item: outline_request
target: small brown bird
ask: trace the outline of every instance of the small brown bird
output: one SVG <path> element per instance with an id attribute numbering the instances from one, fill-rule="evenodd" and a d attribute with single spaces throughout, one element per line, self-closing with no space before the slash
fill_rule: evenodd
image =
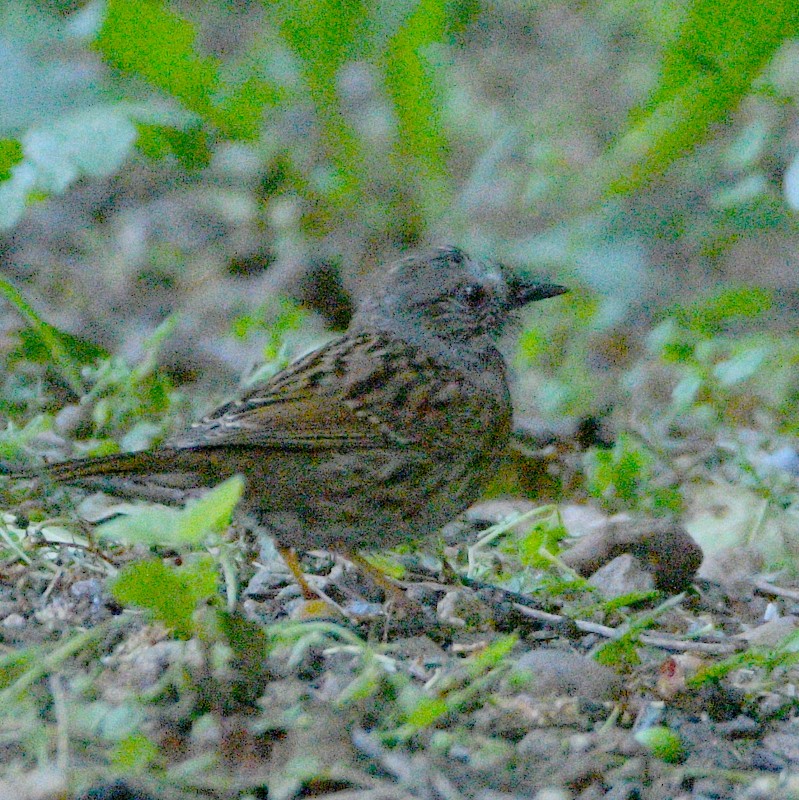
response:
<path id="1" fill-rule="evenodd" d="M 459 249 L 449 247 L 413 254 L 389 266 L 367 287 L 347 333 L 310 353 L 238 399 L 225 404 L 183 433 L 154 450 L 52 464 L 17 476 L 46 474 L 53 480 L 110 488 L 125 486 L 126 495 L 137 482 L 181 491 L 214 484 L 238 472 L 246 478 L 245 505 L 269 530 L 294 570 L 297 561 L 291 550 L 329 549 L 351 555 L 361 549 L 383 548 L 425 536 L 468 507 L 494 475 L 511 433 L 512 409 L 504 362 L 494 343 L 514 311 L 528 303 L 564 293 L 565 287 L 519 278 L 497 263 L 471 258 Z"/>

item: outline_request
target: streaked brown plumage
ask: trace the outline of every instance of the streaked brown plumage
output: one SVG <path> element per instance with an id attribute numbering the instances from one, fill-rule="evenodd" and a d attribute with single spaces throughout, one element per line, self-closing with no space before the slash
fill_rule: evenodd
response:
<path id="1" fill-rule="evenodd" d="M 27 475 L 47 474 L 53 480 L 130 490 L 139 482 L 180 491 L 216 483 L 237 472 L 247 478 L 246 505 L 270 529 L 281 548 L 357 550 L 391 546 L 430 533 L 470 505 L 493 475 L 510 435 L 512 411 L 503 360 L 494 343 L 512 312 L 529 302 L 564 293 L 563 287 L 519 279 L 497 264 L 471 258 L 454 247 L 413 254 L 390 266 L 366 292 L 346 334 L 316 350 L 235 401 L 226 404 L 160 448 L 144 452 L 52 464 Z"/>

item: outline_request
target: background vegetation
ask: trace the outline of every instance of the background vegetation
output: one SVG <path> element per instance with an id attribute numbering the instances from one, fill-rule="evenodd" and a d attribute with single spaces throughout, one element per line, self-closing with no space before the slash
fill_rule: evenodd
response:
<path id="1" fill-rule="evenodd" d="M 694 305 L 728 283 L 766 289 L 753 304 L 745 293 L 732 313 L 762 314 L 789 329 L 795 303 L 791 255 L 797 194 L 794 173 L 797 11 L 793 3 L 649 2 L 495 4 L 444 2 L 165 3 L 112 1 L 104 3 L 12 2 L 3 6 L 4 99 L 0 121 L 0 225 L 5 231 L 2 272 L 50 322 L 109 351 L 136 357 L 145 338 L 173 311 L 184 316 L 165 345 L 164 362 L 180 382 L 204 376 L 215 388 L 260 355 L 252 334 L 267 325 L 273 350 L 298 319 L 277 301 L 286 294 L 323 314 L 325 323 L 345 325 L 353 279 L 411 245 L 451 241 L 580 287 L 563 311 L 546 309 L 546 335 L 578 331 L 552 355 L 570 375 L 537 401 L 549 413 L 594 411 L 608 403 L 603 376 L 581 374 L 625 367 L 641 340 L 627 331 L 679 305 Z M 541 359 L 534 330 L 524 341 L 528 367 Z"/>
<path id="2" fill-rule="evenodd" d="M 752 546 L 758 567 L 795 571 L 799 288 L 795 256 L 799 239 L 799 4 L 782 0 L 604 0 L 600 2 L 439 0 L 220 0 L 216 2 L 13 0 L 0 6 L 0 292 L 3 296 L 0 459 L 91 455 L 150 446 L 244 384 L 260 379 L 347 322 L 358 278 L 411 246 L 449 242 L 569 284 L 572 294 L 528 313 L 518 344 L 510 343 L 521 446 L 500 488 L 538 501 L 591 502 L 604 511 L 679 517 L 705 548 Z M 218 646 L 242 668 L 233 678 L 203 673 L 205 696 L 186 715 L 229 714 L 212 696 L 238 701 L 265 677 L 248 652 L 290 653 L 291 670 L 323 642 L 357 654 L 356 678 L 334 700 L 351 711 L 366 697 L 384 703 L 379 746 L 402 747 L 414 736 L 468 709 L 515 643 L 500 637 L 433 698 L 403 673 L 391 678 L 382 651 L 332 627 L 257 630 L 236 613 L 242 563 L 222 534 L 242 487 L 235 482 L 222 485 L 195 510 L 136 513 L 102 526 L 103 553 L 122 567 L 131 544 L 181 554 L 175 564 L 138 556 L 114 582 L 115 603 L 144 607 L 179 639 L 196 641 L 209 665 Z M 45 632 L 19 634 L 26 650 L 3 644 L 0 695 L 23 724 L 11 736 L 9 764 L 22 771 L 54 750 L 63 769 L 63 721 L 38 718 L 44 700 L 33 690 L 77 652 L 87 661 L 111 627 L 88 630 L 53 650 L 66 628 L 48 619 Z M 75 566 L 48 547 L 68 542 L 96 555 L 96 540 L 76 518 L 70 496 L 49 487 L 44 498 L 10 486 L 0 548 L 8 598 L 22 573 L 40 605 Z M 533 569 L 557 571 L 558 591 L 578 591 L 551 557 L 565 531 L 549 508 L 502 554 L 519 568 L 469 562 L 469 572 L 522 592 L 552 586 Z M 139 730 L 143 711 L 128 697 L 125 719 L 107 736 L 85 717 L 81 735 L 121 774 L 164 770 L 164 748 Z M 318 773 L 310 772 L 270 787 L 270 795 L 289 797 Z M 630 620 L 626 640 L 604 660 L 630 668 Z M 202 695 L 197 674 L 169 679 Z M 530 450 L 556 442 L 556 457 Z M 45 695 L 64 699 L 54 678 Z"/>

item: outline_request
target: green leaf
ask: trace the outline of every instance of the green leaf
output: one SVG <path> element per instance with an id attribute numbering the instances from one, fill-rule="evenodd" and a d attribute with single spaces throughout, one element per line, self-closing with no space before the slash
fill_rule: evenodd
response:
<path id="1" fill-rule="evenodd" d="M 713 369 L 714 377 L 724 386 L 732 386 L 742 383 L 755 375 L 762 366 L 771 351 L 770 347 L 764 345 L 759 347 L 749 347 L 730 358 L 715 365 Z"/>
<path id="2" fill-rule="evenodd" d="M 671 398 L 676 411 L 682 412 L 687 411 L 696 401 L 700 391 L 704 385 L 704 381 L 699 375 L 689 374 L 679 380 L 672 390 Z"/>
<path id="3" fill-rule="evenodd" d="M 656 600 L 660 597 L 660 592 L 656 590 L 648 591 L 634 591 L 611 599 L 598 604 L 604 614 L 609 614 L 613 611 L 644 604 L 648 604 Z"/>
<path id="4" fill-rule="evenodd" d="M 388 42 L 385 57 L 385 81 L 387 90 L 394 103 L 398 121 L 398 146 L 400 151 L 416 160 L 433 175 L 443 176 L 446 172 L 445 159 L 447 148 L 440 117 L 441 100 L 438 95 L 433 64 L 425 52 L 433 44 L 443 42 L 447 26 L 446 4 L 441 0 L 420 0 L 410 11 L 401 26 Z"/>
<path id="5" fill-rule="evenodd" d="M 191 24 L 156 0 L 108 0 L 105 18 L 95 45 L 107 63 L 124 72 L 137 74 L 145 78 L 154 86 L 181 100 L 187 108 L 203 116 L 213 115 L 210 99 L 218 86 L 218 63 L 216 59 L 198 54 L 195 50 L 196 31 Z"/>
<path id="6" fill-rule="evenodd" d="M 41 654 L 41 648 L 38 646 L 31 646 L 26 648 L 5 653 L 0 658 L 0 690 L 4 690 L 12 684 L 32 666 L 39 661 Z"/>
<path id="7" fill-rule="evenodd" d="M 237 612 L 231 613 L 224 611 L 220 611 L 217 618 L 220 629 L 232 651 L 236 659 L 236 665 L 237 671 L 243 680 L 253 682 L 260 682 L 268 673 L 266 662 L 269 646 L 269 642 L 263 629 L 259 624 L 247 619 Z"/>
<path id="8" fill-rule="evenodd" d="M 12 423 L 8 423 L 4 428 L 0 429 L 0 460 L 14 462 L 29 456 L 28 446 L 31 440 L 52 429 L 52 419 L 44 414 L 38 414 L 28 421 L 23 428 L 18 428 Z"/>
<path id="9" fill-rule="evenodd" d="M 138 131 L 137 148 L 148 157 L 155 160 L 172 154 L 188 172 L 204 168 L 210 163 L 211 153 L 207 133 L 204 128 L 194 125 L 182 130 L 170 126 L 139 124 Z"/>
<path id="10" fill-rule="evenodd" d="M 99 360 L 108 357 L 108 352 L 101 347 L 87 340 L 56 328 L 44 322 L 53 337 L 59 342 L 64 353 L 77 365 L 90 365 L 95 363 Z M 41 331 L 34 328 L 27 328 L 20 331 L 20 348 L 13 353 L 13 357 L 40 363 L 45 363 L 53 360 L 53 355 L 47 340 L 42 337 Z"/>
<path id="11" fill-rule="evenodd" d="M 236 83 L 221 80 L 222 64 L 218 59 L 198 52 L 195 45 L 197 35 L 194 26 L 159 0 L 108 0 L 106 15 L 95 45 L 107 63 L 125 73 L 141 76 L 153 86 L 176 98 L 188 109 L 214 125 L 228 137 L 235 139 L 253 139 L 258 136 L 263 109 L 276 103 L 280 93 L 268 82 L 253 73 L 241 75 Z"/>
<path id="12" fill-rule="evenodd" d="M 468 660 L 468 671 L 471 677 L 475 678 L 501 663 L 512 650 L 518 640 L 518 636 L 511 634 L 497 639 Z"/>
<path id="13" fill-rule="evenodd" d="M 650 462 L 642 451 L 630 450 L 623 447 L 616 453 L 615 464 L 615 473 L 614 480 L 618 497 L 624 502 L 631 503 L 637 497 L 639 481 Z"/>
<path id="14" fill-rule="evenodd" d="M 156 506 L 132 507 L 130 514 L 113 519 L 97 527 L 97 536 L 125 542 L 169 546 L 184 550 L 199 546 L 208 535 L 217 534 L 229 524 L 233 511 L 243 492 L 244 482 L 240 476 L 233 476 L 210 491 L 199 500 L 191 501 L 181 510 Z"/>
<path id="15" fill-rule="evenodd" d="M 423 697 L 411 711 L 407 716 L 405 722 L 409 725 L 420 728 L 424 728 L 430 726 L 439 718 L 447 713 L 449 709 L 446 701 L 441 698 Z"/>
<path id="16" fill-rule="evenodd" d="M 367 5 L 361 0 L 307 0 L 302 3 L 292 3 L 285 0 L 276 6 L 281 17 L 280 32 L 285 41 L 301 60 L 304 76 L 322 126 L 325 145 L 337 173 L 328 190 L 328 196 L 342 204 L 359 192 L 363 159 L 359 140 L 342 113 L 338 91 L 338 77 L 341 66 L 363 54 L 364 43 L 369 41 Z"/>
<path id="17" fill-rule="evenodd" d="M 361 0 L 307 0 L 301 3 L 281 2 L 280 9 L 283 19 L 281 26 L 281 34 L 303 61 L 307 69 L 306 75 L 313 92 L 331 98 L 336 94 L 335 82 L 341 67 L 361 54 L 363 45 L 367 38 L 368 11 L 366 3 Z"/>
<path id="18" fill-rule="evenodd" d="M 129 514 L 117 517 L 97 527 L 97 535 L 102 539 L 108 539 L 125 543 L 136 543 L 152 546 L 160 544 L 168 547 L 174 542 L 179 525 L 180 512 L 174 509 L 155 506 L 133 507 Z"/>
<path id="19" fill-rule="evenodd" d="M 695 0 L 689 7 L 681 32 L 665 53 L 659 83 L 635 121 L 610 150 L 600 166 L 603 178 L 609 180 L 611 192 L 629 192 L 662 174 L 675 161 L 689 152 L 708 135 L 712 125 L 723 121 L 736 107 L 780 45 L 799 31 L 799 4 L 782 0 L 765 0 L 755 3 L 744 0 Z"/>
<path id="20" fill-rule="evenodd" d="M 651 491 L 652 501 L 652 510 L 657 514 L 667 513 L 673 516 L 679 515 L 683 511 L 684 501 L 683 495 L 679 487 L 675 486 L 673 487 L 656 487 Z"/>
<path id="21" fill-rule="evenodd" d="M 773 297 L 771 291 L 759 287 L 741 286 L 732 286 L 683 308 L 676 309 L 673 313 L 674 318 L 683 326 L 704 337 L 711 337 L 723 331 L 725 323 L 741 319 L 754 319 L 770 310 L 773 304 Z"/>
<path id="22" fill-rule="evenodd" d="M 204 602 L 217 594 L 218 577 L 211 556 L 202 556 L 180 567 L 168 567 L 158 558 L 132 564 L 123 569 L 111 586 L 111 592 L 121 604 L 138 606 L 149 611 L 152 617 L 172 629 L 180 638 L 189 638 L 196 632 L 192 616 L 200 602 Z"/>
<path id="23" fill-rule="evenodd" d="M 736 73 L 744 83 L 760 69 L 781 43 L 795 34 L 799 20 L 799 7 L 794 3 L 769 0 L 753 3 L 742 0 L 694 0 L 689 6 L 684 24 L 678 37 L 665 54 L 660 83 L 650 100 L 651 105 L 656 105 L 676 94 L 699 75 L 720 74 L 732 82 Z"/>
<path id="24" fill-rule="evenodd" d="M 690 363 L 694 355 L 694 345 L 683 342 L 670 342 L 663 345 L 661 352 L 661 356 L 665 362 L 670 363 L 681 364 Z"/>
<path id="25" fill-rule="evenodd" d="M 41 345 L 48 353 L 52 362 L 77 396 L 81 396 L 83 392 L 83 382 L 81 378 L 79 364 L 74 357 L 75 353 L 78 348 L 72 349 L 71 345 L 77 340 L 62 333 L 41 318 L 13 285 L 0 277 L 0 292 L 18 311 L 23 316 Z"/>
<path id="26" fill-rule="evenodd" d="M 23 159 L 23 152 L 21 143 L 16 139 L 0 139 L 0 181 L 4 181 L 10 177 L 12 168 Z"/>
<path id="27" fill-rule="evenodd" d="M 280 94 L 274 86 L 251 74 L 235 87 L 222 83 L 220 90 L 215 98 L 215 108 L 213 119 L 229 138 L 248 141 L 257 139 L 261 130 L 264 109 L 277 105 Z"/>
<path id="28" fill-rule="evenodd" d="M 113 765 L 124 772 L 136 774 L 142 772 L 159 757 L 159 748 L 142 733 L 133 733 L 118 742 L 111 752 L 111 760 Z"/>
<path id="29" fill-rule="evenodd" d="M 601 646 L 594 656 L 596 661 L 601 664 L 613 667 L 617 669 L 624 665 L 629 669 L 641 663 L 630 635 L 626 635 L 616 640 L 613 640 Z"/>
<path id="30" fill-rule="evenodd" d="M 241 476 L 235 475 L 222 483 L 196 501 L 190 502 L 182 512 L 178 534 L 178 542 L 195 545 L 209 532 L 219 533 L 230 523 L 233 511 L 241 498 L 244 488 L 244 481 Z"/>
<path id="31" fill-rule="evenodd" d="M 13 653 L 0 658 L 0 707 L 7 708 L 9 703 L 16 699 L 44 676 L 51 672 L 64 669 L 65 663 L 74 655 L 85 650 L 104 637 L 116 624 L 113 619 L 97 625 L 93 628 L 70 635 L 64 640 L 60 641 L 53 646 L 39 645 L 27 648 L 19 653 Z"/>
<path id="32" fill-rule="evenodd" d="M 589 493 L 602 500 L 614 510 L 619 503 L 624 508 L 638 508 L 643 506 L 649 510 L 656 501 L 670 502 L 675 498 L 672 494 L 660 496 L 657 487 L 653 485 L 652 476 L 654 457 L 650 451 L 629 435 L 621 434 L 611 450 L 593 448 L 587 451 L 584 458 L 587 488 Z"/>
<path id="33" fill-rule="evenodd" d="M 557 553 L 559 549 L 559 542 L 567 536 L 567 531 L 561 523 L 557 515 L 553 515 L 548 518 L 534 525 L 528 533 L 518 541 L 520 559 L 523 565 L 538 568 L 546 568 L 551 562 L 542 553 L 542 549 L 553 554 Z"/>

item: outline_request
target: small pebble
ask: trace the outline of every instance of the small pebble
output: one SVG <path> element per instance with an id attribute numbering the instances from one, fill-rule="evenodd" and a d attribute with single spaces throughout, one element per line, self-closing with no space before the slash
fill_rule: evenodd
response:
<path id="1" fill-rule="evenodd" d="M 534 800 L 571 800 L 572 796 L 571 793 L 566 791 L 566 790 L 554 787 L 547 787 L 539 790 L 534 796 Z"/>
<path id="2" fill-rule="evenodd" d="M 20 629 L 25 627 L 26 621 L 24 617 L 17 613 L 12 613 L 3 619 L 2 624 L 5 627 L 11 629 Z"/>
<path id="3" fill-rule="evenodd" d="M 655 587 L 655 580 L 652 574 L 644 568 L 636 558 L 629 554 L 624 554 L 613 559 L 608 563 L 601 567 L 589 578 L 588 583 L 597 589 L 604 598 L 611 599 L 633 593 L 652 591 Z"/>

